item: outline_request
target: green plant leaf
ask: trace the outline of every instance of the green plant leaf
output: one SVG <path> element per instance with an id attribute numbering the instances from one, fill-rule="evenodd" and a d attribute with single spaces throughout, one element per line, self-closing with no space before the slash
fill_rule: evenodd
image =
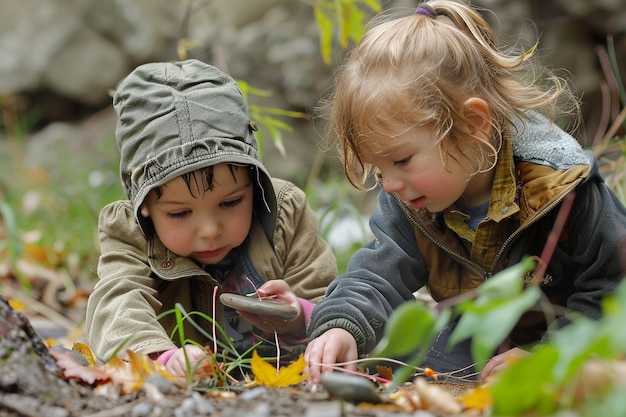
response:
<path id="1" fill-rule="evenodd" d="M 499 373 L 497 378 L 491 388 L 492 395 L 494 402 L 493 415 L 510 416 L 518 416 L 529 410 L 542 410 L 547 413 L 556 409 L 557 405 L 558 388 L 553 382 L 553 369 L 560 353 L 552 346 L 545 345 L 530 355 L 511 364 Z"/>
<path id="2" fill-rule="evenodd" d="M 539 288 L 531 287 L 518 296 L 499 302 L 494 302 L 486 311 L 478 313 L 470 312 L 464 314 L 458 324 L 450 338 L 450 344 L 458 343 L 459 341 L 471 336 L 472 340 L 471 345 L 473 357 L 479 369 L 489 360 L 493 353 L 512 330 L 522 315 L 538 302 L 541 296 Z"/>
<path id="3" fill-rule="evenodd" d="M 452 346 L 468 338 L 473 338 L 471 343 L 473 357 L 479 368 L 483 366 L 495 350 L 511 331 L 522 315 L 538 302 L 541 296 L 541 292 L 538 287 L 529 287 L 524 292 L 523 279 L 535 264 L 529 257 L 521 262 L 495 275 L 478 288 L 478 295 L 476 299 L 467 301 L 458 306 L 457 310 L 462 314 L 460 319 L 452 333 L 448 342 L 448 346 Z"/>
<path id="4" fill-rule="evenodd" d="M 626 332 L 615 332 L 615 329 L 621 328 L 626 321 L 626 281 L 622 281 L 613 294 L 604 298 L 602 302 L 603 316 L 600 321 L 604 332 L 609 336 L 608 339 L 611 344 L 612 354 L 626 354 Z"/>
<path id="5" fill-rule="evenodd" d="M 269 134 L 273 144 L 278 150 L 282 156 L 286 156 L 286 151 L 283 142 L 282 132 L 293 132 L 292 126 L 276 117 L 303 118 L 308 118 L 307 114 L 302 112 L 282 109 L 273 107 L 266 107 L 253 104 L 249 102 L 249 96 L 252 95 L 259 97 L 267 97 L 271 96 L 271 92 L 256 88 L 242 80 L 236 80 L 248 107 L 250 118 L 255 121 L 260 129 L 254 133 L 257 140 L 257 144 L 260 156 L 264 154 L 264 144 L 265 136 L 262 130 L 266 130 Z"/>
<path id="6" fill-rule="evenodd" d="M 622 388 L 620 387 L 616 387 L 606 395 L 600 398 L 590 400 L 585 406 L 580 415 L 582 417 L 596 417 L 600 416 L 605 417 L 623 417 L 626 409 L 626 397 Z"/>
<path id="7" fill-rule="evenodd" d="M 448 325 L 451 317 L 452 311 L 448 309 L 441 312 L 439 316 L 435 319 L 432 329 L 428 332 L 424 329 L 423 340 L 416 346 L 412 357 L 406 366 L 400 368 L 394 372 L 393 378 L 389 388 L 394 389 L 408 380 L 412 376 L 419 365 L 421 365 L 436 335 L 447 325 Z"/>
<path id="8" fill-rule="evenodd" d="M 372 353 L 372 356 L 383 357 L 398 357 L 407 355 L 413 353 L 421 346 L 430 344 L 436 333 L 435 322 L 436 324 L 436 318 L 433 311 L 423 304 L 413 301 L 407 301 L 400 306 L 392 313 L 386 326 L 384 336 Z"/>
<path id="9" fill-rule="evenodd" d="M 338 44 L 343 48 L 347 48 L 349 40 L 358 42 L 362 36 L 364 27 L 369 16 L 367 12 L 379 13 L 382 9 L 381 3 L 377 0 L 318 0 L 314 2 L 314 14 L 320 35 L 320 49 L 323 60 L 327 65 L 331 65 L 331 60 L 333 44 L 333 39 L 336 37 Z"/>
<path id="10" fill-rule="evenodd" d="M 622 332 L 616 331 L 623 325 L 626 306 L 626 282 L 622 282 L 614 293 L 602 301 L 604 316 L 597 321 L 578 315 L 570 316 L 571 323 L 563 328 L 551 333 L 548 341 L 536 347 L 529 356 L 512 363 L 499 373 L 491 389 L 494 402 L 494 414 L 515 416 L 529 411 L 546 414 L 553 413 L 560 404 L 564 392 L 585 363 L 591 358 L 599 358 L 612 359 L 620 357 L 625 353 Z M 600 412 L 590 415 L 606 415 Z"/>
<path id="11" fill-rule="evenodd" d="M 333 31 L 333 27 L 332 22 L 326 15 L 320 6 L 316 6 L 314 10 L 314 14 L 316 22 L 320 32 L 320 49 L 323 60 L 325 64 L 330 65 L 332 61 L 331 58 L 332 49 Z"/>
<path id="12" fill-rule="evenodd" d="M 523 277 L 534 268 L 535 264 L 531 258 L 527 257 L 517 264 L 498 273 L 489 279 L 478 288 L 479 297 L 476 300 L 476 304 L 488 304 L 493 300 L 497 300 L 518 295 L 523 289 Z"/>
<path id="13" fill-rule="evenodd" d="M 554 376 L 556 381 L 564 382 L 578 371 L 586 360 L 593 355 L 603 357 L 610 351 L 610 345 L 605 337 L 601 336 L 601 329 L 599 323 L 583 317 L 580 317 L 575 323 L 564 328 L 553 334 L 552 339 L 552 343 L 560 354 L 559 359 L 554 369 Z"/>
<path id="14" fill-rule="evenodd" d="M 603 316 L 598 320 L 594 320 L 581 316 L 571 317 L 572 323 L 552 334 L 550 341 L 560 353 L 560 357 L 554 371 L 556 381 L 565 382 L 577 372 L 587 359 L 594 357 L 612 360 L 626 353 L 626 336 L 623 332 L 615 331 L 623 326 L 626 316 L 626 284 L 620 284 L 614 293 L 602 300 Z"/>

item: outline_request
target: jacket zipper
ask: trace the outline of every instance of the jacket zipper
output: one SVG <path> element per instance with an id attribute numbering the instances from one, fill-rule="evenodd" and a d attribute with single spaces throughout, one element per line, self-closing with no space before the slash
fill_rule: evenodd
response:
<path id="1" fill-rule="evenodd" d="M 446 246 L 428 232 L 422 224 L 416 219 L 414 215 L 398 197 L 394 194 L 393 196 L 399 203 L 403 211 L 409 218 L 420 230 L 425 236 L 441 249 L 460 262 L 475 270 L 477 272 L 484 277 L 484 281 L 492 275 L 477 263 L 457 253 Z"/>
<path id="2" fill-rule="evenodd" d="M 493 270 L 509 244 L 519 236 L 526 229 L 544 217 L 556 207 L 556 206 L 562 202 L 566 195 L 574 189 L 583 179 L 579 179 L 564 191 L 547 206 L 542 209 L 531 221 L 528 221 L 517 229 L 504 241 L 494 259 L 492 266 L 492 270 Z"/>
<path id="3" fill-rule="evenodd" d="M 413 224 L 415 224 L 426 237 L 438 247 L 460 262 L 471 268 L 482 275 L 484 280 L 488 279 L 494 274 L 486 270 L 477 263 L 466 257 L 457 253 L 446 246 L 431 234 L 427 230 L 402 201 L 394 194 L 393 196 L 399 203 L 403 211 L 409 218 Z M 533 224 L 541 219 L 551 211 L 564 199 L 566 195 L 576 187 L 582 180 L 582 178 L 575 182 L 557 197 L 547 206 L 542 209 L 531 221 L 527 222 L 516 230 L 504 241 L 494 259 L 491 270 L 493 270 L 504 253 L 509 244 L 521 234 L 525 230 Z"/>

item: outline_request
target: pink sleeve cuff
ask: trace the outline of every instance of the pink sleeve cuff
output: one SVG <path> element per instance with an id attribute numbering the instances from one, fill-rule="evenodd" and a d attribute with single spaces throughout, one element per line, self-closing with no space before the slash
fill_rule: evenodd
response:
<path id="1" fill-rule="evenodd" d="M 308 327 L 314 306 L 314 304 L 310 302 L 311 301 L 299 297 L 298 299 L 302 307 L 305 323 L 305 327 Z"/>
<path id="2" fill-rule="evenodd" d="M 166 351 L 159 355 L 159 357 L 155 361 L 162 365 L 165 366 L 171 357 L 178 349 L 172 349 L 167 351 Z"/>
<path id="3" fill-rule="evenodd" d="M 298 298 L 299 301 L 302 307 L 305 324 L 305 330 L 308 326 L 314 305 L 309 301 L 302 298 Z M 306 344 L 308 340 L 306 336 L 302 338 L 298 339 L 294 339 L 285 334 L 281 335 L 283 342 L 287 345 L 294 346 L 299 345 Z"/>

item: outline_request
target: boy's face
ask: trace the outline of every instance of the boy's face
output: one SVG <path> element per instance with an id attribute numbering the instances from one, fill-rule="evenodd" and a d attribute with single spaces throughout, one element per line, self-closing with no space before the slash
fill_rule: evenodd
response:
<path id="1" fill-rule="evenodd" d="M 428 126 L 417 126 L 401 132 L 396 135 L 378 139 L 375 151 L 364 145 L 359 151 L 362 161 L 376 167 L 382 177 L 381 183 L 384 190 L 417 208 L 425 208 L 431 212 L 441 212 L 458 200 L 466 201 L 469 206 L 489 198 L 491 189 L 492 173 L 473 175 L 476 171 L 476 162 L 468 160 L 458 148 L 451 147 L 447 156 L 448 162 L 445 166 L 440 153 L 440 148 L 434 133 Z"/>
<path id="2" fill-rule="evenodd" d="M 161 186 L 162 194 L 159 198 L 155 191 L 150 191 L 141 208 L 141 214 L 151 218 L 158 236 L 167 249 L 178 255 L 191 258 L 201 264 L 216 264 L 225 258 L 232 249 L 242 244 L 249 233 L 253 211 L 253 186 L 247 167 L 231 166 L 224 164 L 217 164 L 213 170 L 213 189 L 203 190 L 201 178 L 206 174 L 201 170 L 195 171 L 189 187 L 181 176 Z M 198 181 L 194 182 L 194 174 Z"/>

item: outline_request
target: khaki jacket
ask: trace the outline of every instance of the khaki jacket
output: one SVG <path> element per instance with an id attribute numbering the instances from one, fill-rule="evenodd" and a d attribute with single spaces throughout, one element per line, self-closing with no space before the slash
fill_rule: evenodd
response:
<path id="1" fill-rule="evenodd" d="M 118 352 L 124 358 L 126 350 L 149 354 L 176 348 L 179 344 L 178 333 L 169 338 L 176 326 L 175 315 L 171 312 L 179 303 L 187 313 L 196 312 L 212 317 L 214 307 L 216 322 L 221 323 L 224 309 L 218 298 L 214 299 L 214 288 L 220 294 L 218 282 L 189 258 L 178 257 L 170 253 L 156 236 L 146 240 L 138 225 L 130 202 L 125 200 L 112 203 L 102 209 L 99 220 L 99 230 L 101 255 L 98 266 L 98 281 L 88 302 L 86 320 L 89 344 L 98 358 L 104 361 Z M 277 220 L 271 243 L 258 221 L 254 220 L 243 250 L 244 269 L 250 279 L 260 283 L 272 279 L 284 279 L 297 296 L 316 302 L 322 297 L 328 284 L 337 274 L 336 260 L 329 245 L 318 236 L 318 219 L 308 205 L 303 191 L 287 181 L 271 179 L 277 200 Z M 212 334 L 212 323 L 194 314 L 194 321 L 201 326 L 201 331 L 185 319 L 185 338 L 206 344 Z"/>

